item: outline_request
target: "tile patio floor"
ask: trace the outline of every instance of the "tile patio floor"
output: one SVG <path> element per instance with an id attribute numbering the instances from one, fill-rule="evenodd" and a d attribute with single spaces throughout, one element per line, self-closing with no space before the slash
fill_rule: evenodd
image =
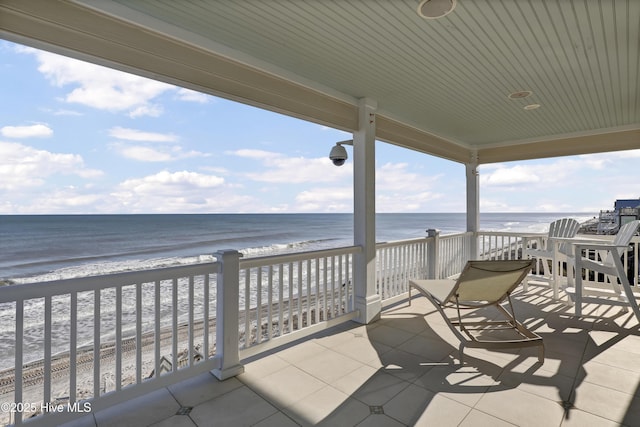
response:
<path id="1" fill-rule="evenodd" d="M 404 303 L 386 310 L 379 321 L 367 326 L 351 323 L 245 363 L 245 373 L 221 383 L 208 373 L 110 409 L 94 413 L 67 426 L 152 426 L 156 427 L 237 426 L 283 427 L 300 425 L 351 426 L 537 426 L 640 426 L 640 334 L 637 322 L 630 311 L 624 314 L 619 307 L 585 305 L 583 318 L 574 318 L 572 308 L 552 300 L 549 288 L 531 286 L 527 294 L 517 293 L 516 316 L 544 338 L 547 358 L 542 366 L 537 364 L 537 348 L 501 352 L 467 349 L 463 367 L 458 364 L 457 341 L 424 297 L 415 298 L 411 306 Z M 177 415 L 181 408 L 186 408 L 186 415 Z"/>

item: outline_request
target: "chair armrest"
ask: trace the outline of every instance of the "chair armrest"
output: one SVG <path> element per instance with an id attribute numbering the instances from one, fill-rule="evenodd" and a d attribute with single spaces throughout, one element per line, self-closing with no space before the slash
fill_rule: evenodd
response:
<path id="1" fill-rule="evenodd" d="M 592 242 L 586 243 L 580 243 L 574 242 L 573 245 L 576 251 L 584 249 L 599 250 L 623 249 L 625 249 L 628 245 L 615 245 L 611 243 L 596 243 Z"/>

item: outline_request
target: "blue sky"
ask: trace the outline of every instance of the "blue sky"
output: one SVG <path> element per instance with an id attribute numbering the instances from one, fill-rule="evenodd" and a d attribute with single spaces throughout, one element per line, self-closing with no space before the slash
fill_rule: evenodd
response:
<path id="1" fill-rule="evenodd" d="M 334 142 L 351 138 L 348 133 L 57 55 L 0 40 L 0 76 L 2 83 L 0 131 L 0 214 L 230 213 L 329 212 L 353 212 L 352 158 L 342 167 L 334 167 L 327 157 Z M 640 198 L 639 150 L 625 152 L 487 165 L 480 167 L 481 212 L 594 212 L 612 207 L 616 198 Z M 379 142 L 376 146 L 377 165 L 376 202 L 378 212 L 465 212 L 465 173 L 463 165 Z"/>

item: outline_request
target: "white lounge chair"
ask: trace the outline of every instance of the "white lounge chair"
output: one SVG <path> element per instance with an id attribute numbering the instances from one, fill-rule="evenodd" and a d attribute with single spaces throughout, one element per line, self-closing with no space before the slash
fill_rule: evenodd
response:
<path id="1" fill-rule="evenodd" d="M 539 346 L 538 358 L 540 363 L 544 363 L 544 345 L 541 337 L 528 329 L 516 320 L 510 296 L 513 291 L 530 271 L 533 265 L 534 260 L 484 260 L 468 262 L 457 280 L 448 279 L 438 280 L 409 280 L 409 304 L 411 304 L 411 289 L 415 288 L 431 302 L 442 315 L 450 329 L 460 341 L 459 351 L 461 364 L 464 347 L 499 349 L 519 347 Z M 461 309 L 474 309 L 488 306 L 493 306 L 504 316 L 506 320 L 463 320 Z M 457 318 L 450 319 L 445 312 L 444 308 L 456 308 Z M 510 311 L 506 310 L 501 304 L 509 301 Z"/>
<path id="2" fill-rule="evenodd" d="M 568 286 L 565 291 L 574 302 L 576 316 L 582 316 L 582 302 L 615 305 L 629 305 L 640 322 L 640 312 L 621 259 L 628 248 L 632 238 L 636 233 L 640 225 L 640 221 L 634 220 L 623 225 L 616 235 L 613 242 L 579 242 L 573 243 L 573 251 L 567 259 L 568 267 Z M 611 290 L 588 288 L 583 287 L 582 269 L 597 273 L 604 274 Z M 594 259 L 586 256 L 585 252 L 595 253 Z M 590 295 L 584 298 L 585 294 Z"/>
<path id="3" fill-rule="evenodd" d="M 568 250 L 567 243 L 562 240 L 575 237 L 580 227 L 579 222 L 571 218 L 562 218 L 551 223 L 549 229 L 547 238 L 538 242 L 537 248 L 525 248 L 523 255 L 536 260 L 537 269 L 540 270 L 540 263 L 543 267 L 543 275 L 532 275 L 525 279 L 523 285 L 524 291 L 528 290 L 529 281 L 549 283 L 553 291 L 553 299 L 559 299 L 559 275 L 562 270 L 561 263 L 567 259 L 565 254 Z"/>

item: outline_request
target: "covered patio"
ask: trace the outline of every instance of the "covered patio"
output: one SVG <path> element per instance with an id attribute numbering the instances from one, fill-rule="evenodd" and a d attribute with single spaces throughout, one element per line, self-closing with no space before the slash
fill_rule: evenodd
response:
<path id="1" fill-rule="evenodd" d="M 478 168 L 483 164 L 640 148 L 640 3 L 632 0 L 586 1 L 450 0 L 453 11 L 439 18 L 434 16 L 447 1 L 218 1 L 184 2 L 144 0 L 99 1 L 0 0 L 0 37 L 17 42 L 311 121 L 353 134 L 354 192 L 353 318 L 357 323 L 344 323 L 270 354 L 262 353 L 243 359 L 244 374 L 232 355 L 216 369 L 231 372 L 222 383 L 207 373 L 162 387 L 127 404 L 103 409 L 76 421 L 81 425 L 113 425 L 115 417 L 124 425 L 209 425 L 216 422 L 241 425 L 315 425 L 409 425 L 436 422 L 440 425 L 585 425 L 632 425 L 638 414 L 638 371 L 634 362 L 640 350 L 634 315 L 602 306 L 584 306 L 581 319 L 563 302 L 548 297 L 549 289 L 534 287 L 516 298 L 529 326 L 543 335 L 549 356 L 543 367 L 535 366 L 535 354 L 475 352 L 463 367 L 455 366 L 456 344 L 442 340 L 446 335 L 424 299 L 417 299 L 409 309 L 401 286 L 393 304 L 382 304 L 375 232 L 375 140 L 466 165 L 467 240 L 464 247 L 444 255 L 456 266 L 444 276 L 458 273 L 460 262 L 481 255 L 479 231 L 480 194 Z M 327 154 L 335 141 L 327 141 Z M 183 407 L 187 415 L 174 415 Z"/>
<path id="2" fill-rule="evenodd" d="M 585 306 L 585 317 L 578 319 L 573 316 L 572 308 L 551 299 L 551 289 L 532 286 L 529 292 L 516 294 L 516 310 L 530 327 L 544 338 L 547 359 L 542 367 L 538 363 L 535 349 L 508 351 L 467 350 L 463 367 L 459 365 L 456 340 L 424 296 L 414 299 L 411 306 L 403 303 L 384 310 L 381 319 L 368 325 L 349 323 L 246 361 L 244 374 L 221 382 L 208 373 L 177 383 L 131 401 L 84 417 L 68 426 L 138 426 L 143 425 L 179 427 L 245 425 L 264 426 L 432 426 L 634 426 L 640 416 L 640 369 L 636 363 L 640 353 L 640 338 L 634 313 L 597 305 Z"/>

